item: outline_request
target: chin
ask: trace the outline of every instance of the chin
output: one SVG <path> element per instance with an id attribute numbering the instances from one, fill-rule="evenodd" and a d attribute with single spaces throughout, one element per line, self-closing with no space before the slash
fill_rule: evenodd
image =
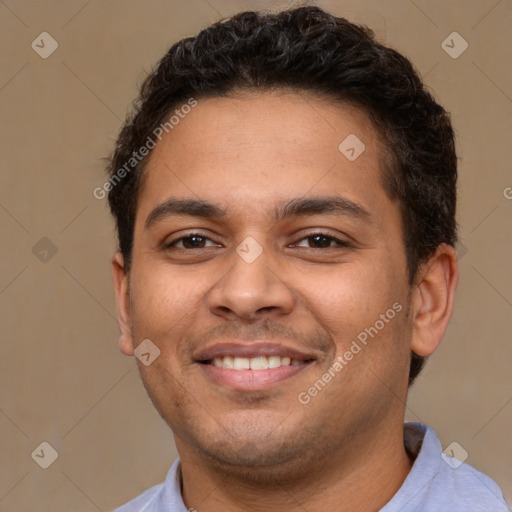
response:
<path id="1" fill-rule="evenodd" d="M 247 483 L 260 484 L 265 486 L 283 484 L 288 480 L 295 480 L 302 474 L 306 478 L 310 472 L 304 469 L 308 467 L 304 460 L 304 453 L 292 446 L 288 447 L 275 442 L 273 448 L 269 445 L 265 449 L 257 448 L 254 441 L 250 440 L 244 443 L 237 442 L 227 446 L 211 446 L 202 448 L 201 455 L 210 466 L 223 473 Z"/>
<path id="2" fill-rule="evenodd" d="M 186 445 L 195 447 L 196 454 L 210 467 L 222 474 L 228 474 L 233 478 L 252 482 L 256 484 L 270 485 L 277 482 L 284 483 L 288 480 L 298 479 L 302 475 L 307 479 L 312 464 L 318 459 L 318 453 L 314 446 L 314 439 L 308 440 L 300 426 L 294 432 L 282 430 L 282 425 L 251 425 L 241 422 L 235 427 L 231 426 L 225 430 L 217 424 L 214 431 L 193 432 L 189 429 L 187 433 Z"/>

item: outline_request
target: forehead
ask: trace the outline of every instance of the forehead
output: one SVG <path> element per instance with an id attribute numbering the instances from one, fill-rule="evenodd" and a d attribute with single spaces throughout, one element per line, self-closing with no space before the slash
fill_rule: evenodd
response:
<path id="1" fill-rule="evenodd" d="M 384 149 L 374 126 L 365 112 L 353 106 L 336 102 L 317 96 L 285 91 L 237 93 L 227 97 L 200 99 L 197 105 L 166 133 L 153 150 L 148 160 L 139 199 L 137 221 L 147 216 L 151 207 L 166 200 L 168 196 L 207 198 L 224 205 L 228 210 L 268 212 L 274 214 L 276 205 L 288 197 L 342 194 L 357 203 L 371 202 L 384 193 L 381 183 Z"/>

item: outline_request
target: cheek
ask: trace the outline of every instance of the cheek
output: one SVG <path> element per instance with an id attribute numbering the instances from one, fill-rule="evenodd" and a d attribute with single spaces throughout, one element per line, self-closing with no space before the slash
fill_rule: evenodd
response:
<path id="1" fill-rule="evenodd" d="M 334 328 L 346 329 L 351 326 L 356 327 L 371 321 L 372 323 L 401 297 L 398 286 L 393 284 L 391 276 L 376 266 L 366 266 L 356 264 L 349 266 L 342 265 L 338 268 L 331 267 L 328 274 L 320 275 L 318 273 L 302 276 L 296 290 L 307 300 L 308 306 L 316 314 L 327 324 Z"/>
<path id="2" fill-rule="evenodd" d="M 308 297 L 308 308 L 328 333 L 334 344 L 337 357 L 347 354 L 348 368 L 343 372 L 348 379 L 358 379 L 373 368 L 374 373 L 380 374 L 384 371 L 383 366 L 392 367 L 396 364 L 394 360 L 399 354 L 403 355 L 402 359 L 407 360 L 406 313 L 406 308 L 403 279 L 398 279 L 394 272 L 384 265 L 355 265 L 342 267 L 326 276 L 309 277 L 301 283 L 302 294 Z"/>
<path id="3" fill-rule="evenodd" d="M 202 279 L 192 274 L 178 273 L 165 266 L 152 262 L 146 269 L 140 264 L 135 274 L 131 288 L 132 302 L 131 306 L 133 326 L 144 335 L 145 330 L 155 333 L 167 330 L 183 321 L 199 307 L 206 292 L 207 279 Z"/>

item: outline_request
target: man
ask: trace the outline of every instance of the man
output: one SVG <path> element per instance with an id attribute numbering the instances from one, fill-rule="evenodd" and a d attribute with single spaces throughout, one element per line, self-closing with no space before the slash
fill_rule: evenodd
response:
<path id="1" fill-rule="evenodd" d="M 498 485 L 476 470 L 441 454 L 440 442 L 432 429 L 419 423 L 403 424 L 408 388 L 440 342 L 450 320 L 458 277 L 456 254 L 456 157 L 450 117 L 425 89 L 408 59 L 376 42 L 371 32 L 313 6 L 272 14 L 242 13 L 175 44 L 144 83 L 136 111 L 122 129 L 109 166 L 109 201 L 118 228 L 119 248 L 112 260 L 123 354 L 136 355 L 142 380 L 157 410 L 173 431 L 179 458 L 172 466 L 165 482 L 144 492 L 117 511 L 320 511 L 507 511 Z"/>

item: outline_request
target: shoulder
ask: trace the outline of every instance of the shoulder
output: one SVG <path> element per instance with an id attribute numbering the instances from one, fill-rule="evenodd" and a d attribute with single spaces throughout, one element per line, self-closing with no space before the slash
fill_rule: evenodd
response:
<path id="1" fill-rule="evenodd" d="M 436 478 L 433 486 L 433 490 L 437 490 L 440 497 L 447 501 L 453 501 L 453 510 L 466 512 L 479 511 L 508 512 L 508 508 L 506 504 L 500 488 L 496 482 L 489 477 L 468 464 L 459 462 L 451 457 L 442 454 L 443 463 L 441 469 Z"/>
<path id="2" fill-rule="evenodd" d="M 180 489 L 179 476 L 180 460 L 176 459 L 169 470 L 166 478 L 164 482 L 150 487 L 130 501 L 112 511 L 113 512 L 157 512 L 161 510 L 165 507 L 166 510 L 184 510 L 184 505 L 181 496 Z"/>
<path id="3" fill-rule="evenodd" d="M 148 507 L 154 503 L 158 496 L 161 492 L 164 484 L 161 483 L 152 487 L 147 489 L 143 492 L 128 502 L 121 506 L 113 510 L 112 512 L 141 512 L 145 511 Z"/>
<path id="4" fill-rule="evenodd" d="M 438 512 L 443 511 L 458 512 L 509 512 L 502 493 L 498 485 L 490 478 L 469 465 L 442 453 L 441 444 L 434 430 L 420 423 L 409 423 L 404 425 L 404 442 L 407 452 L 415 455 L 415 460 L 408 476 L 395 496 L 381 512 Z"/>

